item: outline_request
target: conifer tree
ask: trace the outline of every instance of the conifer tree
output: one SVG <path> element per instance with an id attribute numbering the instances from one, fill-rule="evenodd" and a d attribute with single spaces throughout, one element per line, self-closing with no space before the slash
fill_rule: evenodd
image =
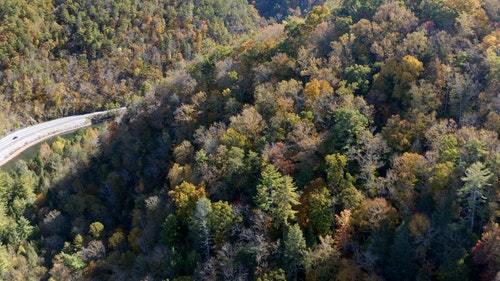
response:
<path id="1" fill-rule="evenodd" d="M 286 238 L 284 242 L 284 255 L 285 267 L 289 280 L 297 280 L 297 275 L 299 267 L 303 265 L 305 259 L 306 249 L 306 243 L 301 230 L 298 224 L 293 224 L 289 229 Z"/>
<path id="2" fill-rule="evenodd" d="M 261 179 L 260 184 L 257 185 L 257 194 L 255 198 L 258 207 L 263 210 L 268 212 L 274 221 L 276 221 L 279 226 L 289 226 L 289 220 L 294 219 L 296 211 L 293 210 L 293 206 L 299 204 L 298 200 L 299 196 L 296 190 L 296 187 L 291 177 L 287 175 L 283 177 L 272 164 L 267 164 L 261 173 Z"/>
<path id="3" fill-rule="evenodd" d="M 482 210 L 481 205 L 487 201 L 485 187 L 490 185 L 490 180 L 492 175 L 488 168 L 486 168 L 484 164 L 480 162 L 475 162 L 465 171 L 465 176 L 461 178 L 465 183 L 463 187 L 458 190 L 458 194 L 463 200 L 468 212 L 467 217 L 469 224 L 470 229 L 473 230 L 475 216 L 478 215 L 482 216 L 481 212 Z"/>

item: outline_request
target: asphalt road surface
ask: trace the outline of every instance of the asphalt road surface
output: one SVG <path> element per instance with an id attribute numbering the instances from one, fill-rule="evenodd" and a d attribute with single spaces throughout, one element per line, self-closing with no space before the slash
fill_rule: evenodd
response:
<path id="1" fill-rule="evenodd" d="M 104 111 L 87 114 L 61 118 L 38 124 L 27 127 L 11 133 L 0 140 L 0 167 L 23 151 L 33 145 L 43 140 L 60 134 L 91 125 L 91 118 L 98 115 L 103 115 L 113 111 L 125 110 L 125 108 L 121 108 L 108 111 Z"/>

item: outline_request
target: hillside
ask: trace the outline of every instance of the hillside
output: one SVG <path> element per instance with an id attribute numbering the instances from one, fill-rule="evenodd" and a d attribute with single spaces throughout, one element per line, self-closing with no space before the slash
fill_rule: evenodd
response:
<path id="1" fill-rule="evenodd" d="M 129 110 L 120 122 L 109 122 L 104 130 L 83 129 L 73 138 L 42 145 L 36 159 L 18 162 L 16 172 L 0 172 L 0 280 L 473 280 L 495 280 L 500 268 L 500 4 L 493 0 L 341 1 L 247 1 L 243 0 L 163 1 L 63 1 L 7 0 L 0 11 L 0 130 L 3 134 L 22 126 L 69 115 L 123 106 Z"/>

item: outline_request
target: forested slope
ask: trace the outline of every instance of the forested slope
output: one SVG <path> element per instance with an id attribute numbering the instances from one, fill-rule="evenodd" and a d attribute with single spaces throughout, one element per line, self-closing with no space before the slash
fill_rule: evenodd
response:
<path id="1" fill-rule="evenodd" d="M 118 1 L 63 1 L 5 0 L 0 9 L 0 74 L 1 107 L 6 109 L 0 113 L 0 134 L 26 124 L 65 115 L 98 110 L 135 102 L 163 78 L 169 70 L 213 48 L 218 44 L 227 43 L 240 34 L 255 29 L 258 19 L 256 11 L 244 1 L 136 1 L 132 0 Z"/>
<path id="2" fill-rule="evenodd" d="M 86 129 L 70 140 L 60 139 L 42 146 L 36 159 L 18 162 L 16 172 L 0 172 L 0 273 L 2 279 L 109 280 L 494 280 L 500 269 L 500 141 L 500 5 L 491 0 L 356 1 L 186 1 L 97 1 L 28 1 L 8 1 L 0 11 L 2 126 L 4 131 L 20 125 L 69 114 L 122 104 L 130 109 L 120 122 L 110 122 L 104 130 Z"/>

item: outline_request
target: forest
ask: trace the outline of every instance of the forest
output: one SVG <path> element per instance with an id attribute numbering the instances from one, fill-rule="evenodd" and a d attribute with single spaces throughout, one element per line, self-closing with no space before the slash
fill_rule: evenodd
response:
<path id="1" fill-rule="evenodd" d="M 3 0 L 0 10 L 0 136 L 29 125 L 60 117 L 125 106 L 128 113 L 99 127 L 83 128 L 71 137 L 43 143 L 34 159 L 18 160 L 13 170 L 0 170 L 0 280 L 249 280 L 366 281 L 401 280 L 499 280 L 500 271 L 500 2 L 495 0 L 264 0 Z"/>

